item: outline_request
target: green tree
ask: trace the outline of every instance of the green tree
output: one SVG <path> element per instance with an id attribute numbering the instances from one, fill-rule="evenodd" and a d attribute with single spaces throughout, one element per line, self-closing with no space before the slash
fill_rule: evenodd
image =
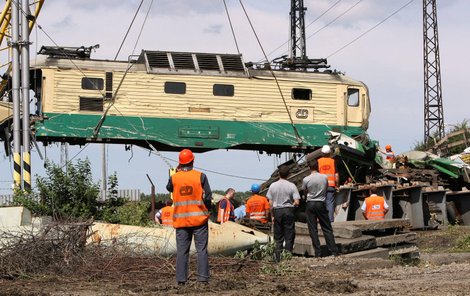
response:
<path id="1" fill-rule="evenodd" d="M 126 204 L 127 199 L 118 197 L 118 180 L 117 173 L 115 172 L 108 177 L 108 182 L 109 186 L 107 190 L 107 197 L 104 202 L 100 202 L 99 206 L 99 210 L 97 213 L 95 218 L 98 220 L 102 220 L 111 223 L 121 223 L 121 219 L 119 213 L 119 208 Z"/>
<path id="2" fill-rule="evenodd" d="M 88 160 L 78 160 L 75 166 L 72 162 L 68 162 L 65 170 L 60 166 L 51 162 L 47 161 L 45 165 L 46 173 L 46 177 L 37 176 L 37 187 L 38 193 L 32 192 L 25 196 L 24 192 L 19 191 L 15 192 L 15 200 L 17 204 L 21 204 L 30 209 L 34 214 L 41 215 L 51 215 L 57 219 L 65 219 L 73 217 L 87 219 L 93 217 L 97 212 L 97 200 L 99 193 L 99 185 L 93 182 L 90 163 Z"/>

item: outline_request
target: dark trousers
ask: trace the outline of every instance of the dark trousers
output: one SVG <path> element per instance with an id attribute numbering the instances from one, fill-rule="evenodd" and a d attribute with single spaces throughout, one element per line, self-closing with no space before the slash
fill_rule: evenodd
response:
<path id="1" fill-rule="evenodd" d="M 336 255 L 338 254 L 338 249 L 336 245 L 332 227 L 331 223 L 328 216 L 328 212 L 326 208 L 325 203 L 321 201 L 308 201 L 306 207 L 306 214 L 309 232 L 316 257 L 321 256 L 321 247 L 319 239 L 318 230 L 317 219 L 320 224 L 326 243 L 327 247 L 331 254 Z"/>
<path id="2" fill-rule="evenodd" d="M 330 222 L 334 222 L 334 215 L 336 204 L 335 198 L 336 190 L 334 187 L 328 187 L 327 189 L 326 196 L 326 200 L 325 200 L 327 211 L 328 209 L 328 215 Z"/>
<path id="3" fill-rule="evenodd" d="M 280 255 L 283 249 L 292 252 L 295 238 L 295 224 L 294 207 L 288 207 L 284 208 L 273 208 L 274 222 L 274 239 L 276 244 L 275 249 L 275 260 L 280 262 Z"/>
<path id="4" fill-rule="evenodd" d="M 207 223 L 201 226 L 195 227 L 177 228 L 176 231 L 177 255 L 176 262 L 176 282 L 186 282 L 188 278 L 189 258 L 189 253 L 193 235 L 194 237 L 195 245 L 197 253 L 197 281 L 209 281 L 209 266 L 207 246 L 208 246 L 208 225 Z"/>

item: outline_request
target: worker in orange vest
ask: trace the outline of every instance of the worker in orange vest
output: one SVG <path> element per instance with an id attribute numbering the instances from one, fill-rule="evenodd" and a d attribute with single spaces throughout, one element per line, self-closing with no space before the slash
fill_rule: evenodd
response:
<path id="1" fill-rule="evenodd" d="M 183 149 L 179 155 L 179 170 L 170 177 L 166 187 L 168 191 L 173 193 L 174 212 L 173 213 L 173 226 L 176 230 L 176 243 L 177 247 L 176 268 L 176 280 L 179 286 L 185 284 L 188 278 L 189 252 L 191 243 L 194 235 L 195 246 L 197 253 L 197 281 L 202 282 L 208 282 L 209 278 L 209 266 L 207 246 L 208 246 L 208 225 L 209 213 L 212 197 L 212 192 L 205 174 L 193 169 L 194 157 L 192 151 L 188 149 Z"/>
<path id="2" fill-rule="evenodd" d="M 156 213 L 155 218 L 155 222 L 162 225 L 167 226 L 173 226 L 173 212 L 174 210 L 172 206 L 173 203 L 171 199 L 170 199 L 165 202 L 166 206 L 162 208 Z"/>
<path id="3" fill-rule="evenodd" d="M 392 150 L 392 149 L 391 145 L 387 144 L 385 147 L 385 151 L 383 150 L 382 150 L 379 146 L 378 151 L 384 155 L 385 155 L 386 160 L 385 167 L 388 168 L 394 168 L 395 162 L 396 162 L 396 158 L 395 154 Z"/>
<path id="4" fill-rule="evenodd" d="M 247 218 L 259 221 L 262 223 L 266 223 L 269 221 L 270 207 L 269 203 L 266 197 L 262 196 L 258 194 L 261 188 L 259 184 L 253 184 L 251 187 L 251 191 L 253 194 L 248 200 L 246 204 L 246 216 Z"/>
<path id="5" fill-rule="evenodd" d="M 219 201 L 218 206 L 218 211 L 217 222 L 221 223 L 222 224 L 226 222 L 230 221 L 234 222 L 235 220 L 234 207 L 231 201 L 233 198 L 235 194 L 235 190 L 232 188 L 226 189 L 225 196 Z"/>
<path id="6" fill-rule="evenodd" d="M 328 215 L 330 222 L 334 222 L 334 214 L 336 205 L 335 198 L 336 189 L 339 183 L 339 175 L 337 171 L 335 160 L 331 156 L 331 149 L 329 145 L 324 145 L 321 150 L 323 156 L 318 159 L 318 165 L 319 173 L 326 175 L 328 180 L 328 186 L 326 194 L 326 207 L 328 211 Z"/>
<path id="7" fill-rule="evenodd" d="M 370 186 L 370 196 L 366 198 L 361 208 L 363 215 L 366 220 L 384 220 L 385 216 L 389 209 L 389 207 L 384 198 L 384 197 L 377 195 L 377 186 Z"/>

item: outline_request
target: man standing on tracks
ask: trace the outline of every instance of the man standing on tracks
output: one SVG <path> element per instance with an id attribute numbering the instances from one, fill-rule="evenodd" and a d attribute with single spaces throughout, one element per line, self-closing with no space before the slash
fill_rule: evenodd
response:
<path id="1" fill-rule="evenodd" d="M 294 207 L 299 206 L 300 196 L 297 187 L 293 183 L 286 180 L 289 173 L 289 168 L 286 166 L 281 166 L 278 171 L 280 179 L 270 185 L 267 193 L 272 213 L 271 212 L 274 225 L 274 239 L 276 244 L 275 251 L 275 259 L 278 263 L 281 258 L 281 253 L 284 248 L 287 252 L 292 252 L 295 238 L 295 224 Z"/>
<path id="2" fill-rule="evenodd" d="M 337 171 L 335 160 L 331 156 L 331 149 L 329 145 L 324 145 L 321 150 L 323 156 L 318 159 L 318 165 L 319 173 L 327 175 L 328 181 L 328 186 L 326 194 L 326 207 L 328 211 L 328 215 L 331 223 L 334 221 L 334 214 L 336 205 L 335 200 L 336 187 L 339 183 L 339 175 Z"/>
<path id="3" fill-rule="evenodd" d="M 319 239 L 317 221 L 319 222 L 328 248 L 333 257 L 338 255 L 338 249 L 336 245 L 331 222 L 328 216 L 328 211 L 325 204 L 328 185 L 328 177 L 318 172 L 318 160 L 313 160 L 309 162 L 309 168 L 311 169 L 312 173 L 304 178 L 302 182 L 302 190 L 306 197 L 306 214 L 309 232 L 314 250 L 314 257 L 321 257 L 321 247 Z"/>
<path id="4" fill-rule="evenodd" d="M 231 201 L 233 198 L 235 194 L 235 189 L 231 188 L 228 188 L 225 193 L 225 196 L 219 201 L 218 206 L 218 210 L 217 221 L 221 224 L 225 223 L 229 221 L 234 222 L 235 220 L 234 207 Z"/>
<path id="5" fill-rule="evenodd" d="M 247 218 L 258 221 L 264 224 L 268 223 L 268 220 L 270 212 L 270 206 L 267 198 L 258 194 L 261 188 L 259 184 L 253 184 L 251 187 L 251 191 L 253 194 L 248 200 L 246 204 L 246 210 Z"/>
<path id="6" fill-rule="evenodd" d="M 156 213 L 155 218 L 155 222 L 164 226 L 173 226 L 173 210 L 174 210 L 172 206 L 173 203 L 171 199 L 168 199 L 165 203 L 165 207 L 162 208 Z"/>
<path id="7" fill-rule="evenodd" d="M 209 265 L 207 248 L 208 246 L 208 225 L 209 213 L 212 197 L 212 192 L 205 174 L 193 169 L 194 156 L 191 150 L 185 149 L 179 153 L 179 169 L 174 175 L 170 176 L 166 189 L 173 194 L 174 208 L 173 221 L 173 225 L 176 230 L 177 256 L 176 261 L 176 280 L 179 285 L 184 285 L 188 278 L 189 251 L 193 236 L 197 253 L 197 282 L 208 282 L 209 278 Z"/>
<path id="8" fill-rule="evenodd" d="M 376 195 L 378 191 L 376 186 L 371 186 L 369 190 L 370 190 L 370 196 L 366 198 L 364 202 L 361 207 L 363 215 L 366 220 L 384 220 L 385 216 L 389 209 L 389 207 L 384 198 L 384 197 Z"/>

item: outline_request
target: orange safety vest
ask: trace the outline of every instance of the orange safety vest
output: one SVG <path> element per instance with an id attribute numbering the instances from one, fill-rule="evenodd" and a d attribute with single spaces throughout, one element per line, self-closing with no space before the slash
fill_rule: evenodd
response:
<path id="1" fill-rule="evenodd" d="M 328 186 L 331 187 L 336 187 L 336 173 L 335 162 L 333 158 L 327 157 L 323 157 L 318 159 L 318 161 L 319 173 L 324 174 L 328 177 Z"/>
<path id="2" fill-rule="evenodd" d="M 174 208 L 171 206 L 165 206 L 165 207 L 161 209 L 161 217 L 162 225 L 169 226 L 173 226 L 173 216 Z"/>
<path id="3" fill-rule="evenodd" d="M 388 152 L 388 150 L 385 155 L 386 155 L 386 160 L 390 161 L 394 161 L 396 158 L 394 152 L 392 151 Z"/>
<path id="4" fill-rule="evenodd" d="M 267 214 L 266 214 L 270 207 L 266 197 L 260 195 L 254 194 L 253 196 L 249 198 L 246 204 L 246 213 L 249 214 L 249 218 L 255 220 L 257 220 L 263 223 L 267 223 L 268 222 L 267 217 L 268 219 Z"/>
<path id="5" fill-rule="evenodd" d="M 201 172 L 194 170 L 190 170 L 188 171 L 180 171 L 171 176 L 173 187 L 173 204 L 174 208 L 173 217 L 173 227 L 178 228 L 201 226 L 208 222 L 209 213 L 203 201 L 203 189 L 201 183 Z"/>
<path id="6" fill-rule="evenodd" d="M 384 212 L 385 208 L 384 207 L 384 197 L 375 195 L 373 195 L 365 199 L 366 207 L 365 215 L 368 221 L 369 220 L 384 220 L 385 216 Z"/>
<path id="7" fill-rule="evenodd" d="M 230 219 L 233 220 L 235 219 L 234 212 L 234 207 L 233 205 L 228 198 L 225 197 L 219 201 L 218 206 L 218 213 L 217 222 L 222 222 L 224 223 L 230 220 Z M 221 208 L 221 202 L 224 200 L 226 200 L 226 208 L 224 209 Z M 222 210 L 224 210 L 223 214 L 222 215 Z"/>

